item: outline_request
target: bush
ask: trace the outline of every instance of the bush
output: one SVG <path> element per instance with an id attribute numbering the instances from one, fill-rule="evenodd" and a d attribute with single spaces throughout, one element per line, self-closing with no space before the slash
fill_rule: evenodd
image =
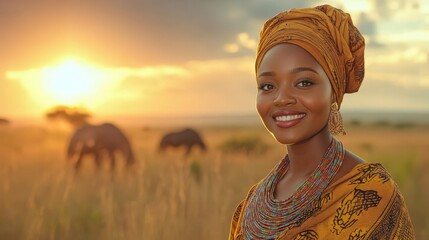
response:
<path id="1" fill-rule="evenodd" d="M 388 121 L 384 120 L 378 120 L 380 121 L 376 121 L 373 125 L 376 127 L 387 127 L 391 125 L 392 124 Z"/>
<path id="2" fill-rule="evenodd" d="M 246 136 L 248 137 L 235 138 L 231 138 L 223 142 L 219 147 L 220 150 L 225 153 L 232 153 L 230 152 L 239 153 L 247 153 L 245 154 L 254 153 L 264 153 L 269 149 L 268 145 L 263 142 L 259 137 L 251 136 Z"/>
<path id="3" fill-rule="evenodd" d="M 415 127 L 415 124 L 410 122 L 401 122 L 394 125 L 394 127 L 398 129 L 406 129 Z"/>
<path id="4" fill-rule="evenodd" d="M 199 183 L 201 182 L 202 174 L 202 168 L 200 163 L 196 161 L 192 161 L 191 166 L 190 164 L 190 168 L 193 178 L 194 176 L 195 181 Z"/>
<path id="5" fill-rule="evenodd" d="M 356 119 L 352 120 L 349 122 L 350 125 L 355 127 L 359 127 L 363 125 L 362 122 Z"/>

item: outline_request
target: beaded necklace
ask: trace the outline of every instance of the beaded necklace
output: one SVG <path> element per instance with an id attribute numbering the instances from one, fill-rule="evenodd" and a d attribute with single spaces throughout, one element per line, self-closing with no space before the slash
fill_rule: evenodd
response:
<path id="1" fill-rule="evenodd" d="M 286 173 L 289 167 L 290 161 L 287 155 L 273 169 L 264 180 L 259 183 L 250 197 L 244 213 L 242 228 L 244 239 L 274 239 L 285 230 L 301 220 L 300 218 L 305 217 L 305 213 L 315 200 L 317 200 L 336 174 L 341 166 L 344 159 L 345 152 L 342 143 L 333 138 L 320 163 L 310 177 L 286 200 L 278 200 L 274 198 L 274 191 L 276 186 L 280 180 Z"/>

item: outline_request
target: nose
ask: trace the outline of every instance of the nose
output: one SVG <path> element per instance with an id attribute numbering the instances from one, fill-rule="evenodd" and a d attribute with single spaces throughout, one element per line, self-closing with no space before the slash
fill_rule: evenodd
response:
<path id="1" fill-rule="evenodd" d="M 285 106 L 296 103 L 296 99 L 295 97 L 290 90 L 285 89 L 281 89 L 281 91 L 279 91 L 273 102 L 275 106 Z"/>

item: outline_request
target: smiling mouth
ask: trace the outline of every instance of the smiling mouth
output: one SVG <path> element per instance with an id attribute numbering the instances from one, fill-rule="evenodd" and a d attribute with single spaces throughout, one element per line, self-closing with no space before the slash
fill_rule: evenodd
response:
<path id="1" fill-rule="evenodd" d="M 294 120 L 303 118 L 307 114 L 302 113 L 302 114 L 285 115 L 282 115 L 274 117 L 274 120 L 280 122 L 285 122 Z"/>

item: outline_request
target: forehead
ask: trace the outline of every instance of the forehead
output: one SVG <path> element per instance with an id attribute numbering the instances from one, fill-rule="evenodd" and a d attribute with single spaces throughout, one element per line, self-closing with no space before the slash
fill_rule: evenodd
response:
<path id="1" fill-rule="evenodd" d="M 316 70 L 324 72 L 320 64 L 316 61 L 314 57 L 304 49 L 296 45 L 287 43 L 282 43 L 284 44 L 279 44 L 271 48 L 264 56 L 259 67 L 258 72 L 267 71 L 273 71 L 280 67 L 288 67 L 292 68 L 299 67 L 310 67 Z"/>

